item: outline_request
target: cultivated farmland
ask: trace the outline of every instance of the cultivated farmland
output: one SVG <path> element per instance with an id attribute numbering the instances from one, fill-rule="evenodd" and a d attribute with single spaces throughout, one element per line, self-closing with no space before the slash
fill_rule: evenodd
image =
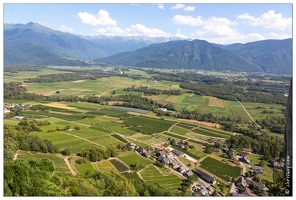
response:
<path id="1" fill-rule="evenodd" d="M 152 165 L 142 170 L 140 173 L 144 180 L 151 183 L 158 184 L 164 188 L 166 188 L 172 191 L 173 191 L 177 192 L 180 185 L 182 181 L 182 179 L 177 176 L 173 174 L 172 174 L 165 176 L 154 166 Z"/>
<path id="2" fill-rule="evenodd" d="M 206 157 L 201 163 L 200 167 L 206 170 L 220 178 L 226 181 L 230 180 L 233 176 L 233 178 L 237 178 L 241 173 L 241 169 L 228 165 L 210 157 Z"/>
<path id="3" fill-rule="evenodd" d="M 131 152 L 124 152 L 126 153 L 122 153 L 118 155 L 118 158 L 123 161 L 126 165 L 131 166 L 129 165 L 133 165 L 137 162 L 139 162 L 144 165 L 148 165 L 152 163 L 151 159 L 145 158 L 135 153 Z"/>
<path id="4" fill-rule="evenodd" d="M 135 117 L 131 117 L 126 119 L 124 122 L 125 125 L 129 126 L 129 129 L 139 132 L 147 134 L 151 134 L 158 133 L 168 130 L 175 122 L 170 121 L 166 120 L 162 120 L 158 119 L 150 118 L 142 116 L 137 116 Z"/>

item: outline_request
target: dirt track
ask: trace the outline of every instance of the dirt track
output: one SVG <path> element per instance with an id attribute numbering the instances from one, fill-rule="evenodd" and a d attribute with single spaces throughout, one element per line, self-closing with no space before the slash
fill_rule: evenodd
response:
<path id="1" fill-rule="evenodd" d="M 208 122 L 204 122 L 196 120 L 181 119 L 177 119 L 181 121 L 188 122 L 198 124 L 205 125 L 205 126 L 220 128 L 220 125 L 215 123 Z"/>

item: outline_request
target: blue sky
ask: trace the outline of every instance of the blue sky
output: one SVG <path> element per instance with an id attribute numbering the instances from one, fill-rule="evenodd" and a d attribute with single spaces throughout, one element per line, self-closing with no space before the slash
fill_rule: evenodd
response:
<path id="1" fill-rule="evenodd" d="M 45 3 L 40 4 L 36 3 L 3 3 L 3 19 L 4 23 L 21 23 L 36 22 L 53 29 L 80 35 L 87 35 L 91 36 L 98 35 L 142 36 L 157 37 L 172 37 L 176 36 L 184 38 L 201 39 L 220 44 L 243 43 L 267 39 L 283 39 L 292 37 L 292 1 L 289 3 L 279 3 L 275 4 L 259 3 L 240 4 L 230 3 L 216 3 L 212 4 L 200 3 L 164 3 L 160 4 L 144 3 L 84 3 L 64 3 L 60 4 L 54 3 L 49 4 Z"/>

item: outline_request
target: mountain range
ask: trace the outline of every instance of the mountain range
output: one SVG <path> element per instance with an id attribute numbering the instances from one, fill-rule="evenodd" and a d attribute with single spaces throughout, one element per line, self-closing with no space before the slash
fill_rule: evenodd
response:
<path id="1" fill-rule="evenodd" d="M 242 44 L 221 45 L 210 43 L 204 40 L 192 39 L 185 40 L 180 38 L 161 38 L 112 36 L 81 36 L 62 32 L 51 29 L 36 23 L 31 22 L 26 24 L 4 24 L 4 64 L 57 65 L 82 65 L 89 61 L 120 66 L 129 66 L 153 68 L 194 69 L 198 69 L 218 71 L 253 72 L 283 74 L 292 74 L 292 38 L 281 40 L 266 40 Z"/>

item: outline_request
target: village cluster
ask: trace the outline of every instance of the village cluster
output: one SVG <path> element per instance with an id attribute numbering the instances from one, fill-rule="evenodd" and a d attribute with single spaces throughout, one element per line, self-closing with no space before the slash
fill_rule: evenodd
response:
<path id="1" fill-rule="evenodd" d="M 198 196 L 212 196 L 215 190 L 211 185 L 215 185 L 218 181 L 212 176 L 199 169 L 191 170 L 178 159 L 180 157 L 185 157 L 190 158 L 189 156 L 178 150 L 173 148 L 159 149 L 155 148 L 153 152 L 145 149 L 141 147 L 129 142 L 127 146 L 134 148 L 135 152 L 144 157 L 148 158 L 164 163 L 165 167 L 169 169 L 179 176 L 183 176 L 183 178 L 187 178 L 195 174 L 199 179 L 199 181 L 194 183 L 191 187 L 191 191 Z M 263 173 L 263 168 L 257 165 L 251 166 L 251 161 L 248 153 L 239 153 L 230 160 L 239 168 L 243 168 L 243 174 L 235 180 L 231 187 L 230 194 L 232 196 L 244 197 L 253 196 L 258 196 L 254 192 L 250 187 L 252 184 L 252 188 L 256 187 L 257 189 L 264 190 L 267 194 L 269 189 L 266 185 L 255 180 L 254 176 L 246 176 L 247 167 L 252 174 L 258 174 Z M 218 151 L 216 147 L 216 152 L 221 153 L 227 151 L 234 155 L 234 148 L 229 148 L 225 145 L 223 145 L 223 150 Z M 274 168 L 281 169 L 284 167 L 284 163 L 276 161 L 274 161 L 273 166 Z M 217 196 L 226 196 L 222 193 L 218 191 Z M 183 143 L 179 142 L 177 147 L 182 148 L 182 144 Z M 217 142 L 212 140 L 211 142 Z"/>

